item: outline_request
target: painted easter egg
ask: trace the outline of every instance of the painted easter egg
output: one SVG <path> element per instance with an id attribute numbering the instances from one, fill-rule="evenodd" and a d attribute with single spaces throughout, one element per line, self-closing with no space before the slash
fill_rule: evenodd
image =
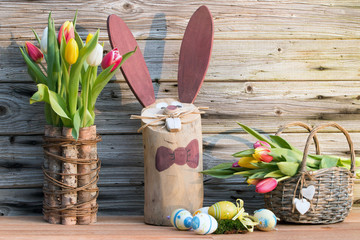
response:
<path id="1" fill-rule="evenodd" d="M 258 229 L 262 231 L 270 231 L 275 229 L 277 223 L 277 219 L 274 213 L 271 211 L 267 209 L 260 209 L 254 212 L 254 217 L 255 217 L 259 220 L 259 224 L 257 226 Z"/>
<path id="2" fill-rule="evenodd" d="M 187 230 L 191 228 L 192 216 L 190 212 L 184 209 L 177 209 L 172 212 L 170 219 L 172 225 L 179 230 Z"/>
<path id="3" fill-rule="evenodd" d="M 200 213 L 207 213 L 208 214 L 209 207 L 205 207 L 201 208 L 197 210 L 193 213 L 193 217 L 194 216 Z"/>
<path id="4" fill-rule="evenodd" d="M 210 234 L 217 230 L 218 224 L 215 218 L 210 215 L 206 213 L 199 213 L 194 217 L 192 221 L 191 226 L 195 233 L 204 235 L 206 234 Z"/>
<path id="5" fill-rule="evenodd" d="M 209 214 L 214 217 L 218 220 L 225 219 L 232 219 L 237 213 L 237 209 L 234 203 L 227 201 L 221 201 L 216 203 L 209 208 L 208 213 Z"/>

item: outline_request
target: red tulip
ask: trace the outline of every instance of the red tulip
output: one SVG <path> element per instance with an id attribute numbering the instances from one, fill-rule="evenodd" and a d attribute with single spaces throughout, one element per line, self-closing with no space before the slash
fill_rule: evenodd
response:
<path id="1" fill-rule="evenodd" d="M 263 141 L 258 141 L 253 144 L 253 148 L 255 149 L 259 147 L 262 147 L 271 148 L 271 147 L 267 142 Z"/>
<path id="2" fill-rule="evenodd" d="M 120 63 L 122 59 L 122 57 L 119 52 L 117 48 L 115 48 L 107 54 L 105 56 L 102 61 L 101 65 L 102 69 L 105 69 L 114 64 L 115 64 L 111 70 L 111 72 L 115 70 L 116 68 Z"/>
<path id="3" fill-rule="evenodd" d="M 253 157 L 257 160 L 258 160 L 269 163 L 270 162 L 273 160 L 273 157 L 267 154 L 270 152 L 271 152 L 268 148 L 264 147 L 257 147 L 255 150 L 255 154 L 254 152 Z"/>
<path id="4" fill-rule="evenodd" d="M 260 181 L 260 182 L 256 184 L 256 189 L 255 191 L 259 193 L 267 193 L 275 189 L 278 183 L 276 179 L 272 178 L 267 178 Z"/>
<path id="5" fill-rule="evenodd" d="M 75 38 L 74 29 L 73 23 L 68 21 L 66 21 L 61 27 L 58 34 L 58 40 L 59 44 L 61 44 L 62 36 L 63 31 L 64 31 L 65 39 L 67 44 L 69 40 L 73 38 Z"/>
<path id="6" fill-rule="evenodd" d="M 36 46 L 31 43 L 26 41 L 25 43 L 25 47 L 27 52 L 30 57 L 34 62 L 39 63 L 41 62 L 44 56 L 40 49 L 36 47 Z"/>

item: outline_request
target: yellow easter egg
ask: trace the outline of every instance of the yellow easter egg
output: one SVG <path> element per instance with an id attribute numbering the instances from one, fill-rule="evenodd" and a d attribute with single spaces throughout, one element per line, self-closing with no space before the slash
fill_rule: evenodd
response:
<path id="1" fill-rule="evenodd" d="M 208 211 L 208 214 L 212 216 L 216 219 L 218 220 L 223 219 L 232 219 L 237 213 L 237 209 L 234 203 L 227 201 L 220 201 L 211 206 Z"/>

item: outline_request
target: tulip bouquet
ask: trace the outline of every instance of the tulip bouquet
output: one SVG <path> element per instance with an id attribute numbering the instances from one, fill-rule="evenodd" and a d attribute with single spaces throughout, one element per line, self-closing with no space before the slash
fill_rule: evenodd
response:
<path id="1" fill-rule="evenodd" d="M 234 163 L 223 163 L 202 172 L 205 174 L 220 178 L 228 178 L 236 175 L 245 177 L 248 184 L 252 185 L 256 185 L 256 192 L 261 193 L 266 193 L 271 191 L 276 188 L 278 182 L 285 180 L 297 174 L 303 157 L 303 152 L 293 146 L 284 139 L 279 136 L 270 135 L 269 138 L 250 128 L 245 125 L 238 123 L 245 131 L 259 140 L 253 144 L 253 148 L 238 152 L 232 155 L 240 159 Z M 350 169 L 351 160 L 335 156 L 327 155 L 314 155 L 308 154 L 306 165 L 308 171 L 313 171 L 324 168 L 339 167 L 345 167 Z M 360 160 L 356 158 L 356 165 L 360 167 Z M 360 173 L 357 171 L 357 177 L 360 177 Z"/>
<path id="2" fill-rule="evenodd" d="M 72 135 L 77 140 L 80 127 L 87 127 L 94 124 L 95 115 L 94 111 L 97 98 L 105 86 L 124 62 L 128 58 L 134 53 L 136 49 L 121 56 L 116 48 L 112 50 L 103 58 L 103 46 L 98 43 L 99 33 L 99 29 L 94 35 L 90 34 L 87 36 L 85 45 L 76 30 L 76 13 L 73 22 L 67 21 L 62 25 L 57 36 L 55 30 L 54 21 L 49 13 L 48 25 L 44 30 L 41 40 L 34 30 L 33 31 L 37 40 L 40 45 L 41 50 L 29 42 L 25 42 L 25 48 L 20 48 L 23 57 L 28 67 L 28 73 L 37 84 L 38 90 L 30 99 L 30 103 L 41 102 L 45 102 L 45 113 L 47 123 L 53 126 L 56 126 L 72 128 Z M 97 73 L 100 63 L 103 70 L 99 75 Z M 45 57 L 46 66 L 42 63 Z M 79 87 L 81 84 L 81 92 L 79 95 Z"/>

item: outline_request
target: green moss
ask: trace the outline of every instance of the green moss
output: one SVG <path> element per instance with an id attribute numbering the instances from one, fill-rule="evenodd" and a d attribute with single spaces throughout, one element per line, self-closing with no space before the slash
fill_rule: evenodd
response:
<path id="1" fill-rule="evenodd" d="M 245 233 L 248 231 L 246 227 L 238 220 L 240 219 L 235 219 L 237 220 L 218 220 L 218 227 L 214 234 L 226 234 L 241 233 Z"/>

